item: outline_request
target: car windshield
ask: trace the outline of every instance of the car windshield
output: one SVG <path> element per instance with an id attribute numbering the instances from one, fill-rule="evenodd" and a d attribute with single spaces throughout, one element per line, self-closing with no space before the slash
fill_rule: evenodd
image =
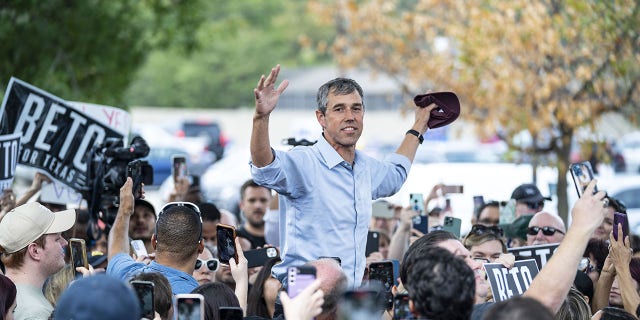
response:
<path id="1" fill-rule="evenodd" d="M 188 123 L 183 124 L 183 132 L 186 137 L 202 137 L 200 136 L 209 137 L 214 137 L 219 135 L 219 128 L 217 124 L 210 124 Z"/>

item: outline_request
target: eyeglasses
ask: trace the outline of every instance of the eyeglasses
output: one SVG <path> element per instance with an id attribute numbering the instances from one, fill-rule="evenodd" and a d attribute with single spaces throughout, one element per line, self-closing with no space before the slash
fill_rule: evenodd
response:
<path id="1" fill-rule="evenodd" d="M 501 237 L 505 234 L 502 228 L 498 226 L 487 226 L 479 224 L 475 224 L 477 225 L 473 225 L 470 234 L 480 235 L 488 233 L 493 234 L 499 237 Z"/>
<path id="2" fill-rule="evenodd" d="M 192 212 L 196 213 L 199 219 L 200 223 L 200 234 L 198 238 L 199 240 L 202 239 L 202 224 L 203 222 L 200 210 L 199 210 L 198 206 L 190 202 L 169 202 L 162 207 L 158 214 L 158 216 L 162 215 L 164 213 L 168 210 L 175 207 L 184 207 L 188 208 Z M 156 233 L 156 237 L 157 239 L 157 235 Z M 156 229 L 157 231 L 157 226 Z"/>
<path id="3" fill-rule="evenodd" d="M 542 231 L 543 235 L 547 236 L 551 236 L 555 234 L 556 232 L 560 233 L 564 235 L 565 233 L 553 227 L 546 226 L 544 227 L 539 227 L 535 226 L 533 227 L 529 227 L 528 230 L 528 235 L 532 235 L 533 236 L 537 235 L 539 231 Z"/>
<path id="4" fill-rule="evenodd" d="M 204 264 L 210 271 L 214 272 L 218 270 L 220 264 L 218 259 L 215 258 L 207 260 L 202 260 L 198 258 L 196 261 L 195 266 L 195 270 L 199 270 Z"/>
<path id="5" fill-rule="evenodd" d="M 596 270 L 596 267 L 591 264 L 590 263 L 590 259 L 587 257 L 583 257 L 579 263 L 578 267 L 578 271 L 588 274 Z"/>

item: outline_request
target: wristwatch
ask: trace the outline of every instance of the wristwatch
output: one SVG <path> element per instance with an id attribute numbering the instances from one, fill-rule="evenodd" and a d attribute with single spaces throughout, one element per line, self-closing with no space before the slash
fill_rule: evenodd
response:
<path id="1" fill-rule="evenodd" d="M 424 139 L 423 135 L 418 132 L 418 131 L 411 129 L 407 131 L 406 134 L 410 134 L 416 136 L 418 138 L 419 142 L 419 144 L 422 144 L 424 140 Z"/>

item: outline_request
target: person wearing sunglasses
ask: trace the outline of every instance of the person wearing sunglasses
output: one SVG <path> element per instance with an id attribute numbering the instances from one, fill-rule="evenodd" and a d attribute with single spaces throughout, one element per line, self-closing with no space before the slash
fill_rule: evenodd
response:
<path id="1" fill-rule="evenodd" d="M 205 245 L 204 250 L 198 256 L 193 274 L 194 278 L 198 281 L 199 285 L 215 281 L 215 274 L 218 269 L 220 264 L 218 259 L 214 258 L 212 251 L 208 245 Z"/>
<path id="2" fill-rule="evenodd" d="M 503 232 L 502 228 L 497 226 L 488 227 L 478 224 L 473 226 L 470 232 L 465 238 L 463 242 L 464 246 L 469 250 L 472 259 L 484 263 L 495 263 L 502 253 L 507 253 L 507 249 L 503 239 L 502 241 Z"/>
<path id="3" fill-rule="evenodd" d="M 560 243 L 563 240 L 566 232 L 566 229 L 562 220 L 559 216 L 544 211 L 535 214 L 529 223 L 527 231 L 527 244 L 530 246 L 534 245 Z"/>
<path id="4" fill-rule="evenodd" d="M 204 242 L 202 238 L 202 222 L 198 207 L 188 202 L 174 202 L 166 204 L 159 212 L 154 233 L 151 238 L 152 245 L 156 253 L 156 258 L 147 265 L 136 261 L 129 255 L 130 248 L 128 234 L 130 218 L 134 211 L 134 199 L 132 191 L 132 179 L 128 178 L 120 190 L 120 202 L 117 215 L 109 235 L 109 262 L 106 273 L 126 281 L 139 272 L 158 272 L 166 276 L 170 283 L 174 294 L 189 293 L 199 285 L 193 275 L 198 255 L 204 250 Z"/>

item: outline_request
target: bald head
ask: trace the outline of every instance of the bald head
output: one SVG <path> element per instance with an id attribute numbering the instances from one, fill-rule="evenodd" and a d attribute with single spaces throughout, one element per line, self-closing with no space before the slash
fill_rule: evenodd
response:
<path id="1" fill-rule="evenodd" d="M 536 213 L 530 221 L 528 226 L 529 228 L 527 235 L 527 245 L 533 245 L 560 243 L 564 237 L 566 230 L 563 220 L 557 215 L 544 211 Z M 536 235 L 531 233 L 537 230 Z M 536 230 L 532 230 L 533 227 Z"/>
<path id="2" fill-rule="evenodd" d="M 317 260 L 311 261 L 306 264 L 316 268 L 316 278 L 321 281 L 321 288 L 324 293 L 324 303 L 322 307 L 322 313 L 315 319 L 331 319 L 335 318 L 335 314 L 338 302 L 345 291 L 347 287 L 348 282 L 347 278 L 342 269 L 336 260 L 329 258 L 325 258 Z"/>

